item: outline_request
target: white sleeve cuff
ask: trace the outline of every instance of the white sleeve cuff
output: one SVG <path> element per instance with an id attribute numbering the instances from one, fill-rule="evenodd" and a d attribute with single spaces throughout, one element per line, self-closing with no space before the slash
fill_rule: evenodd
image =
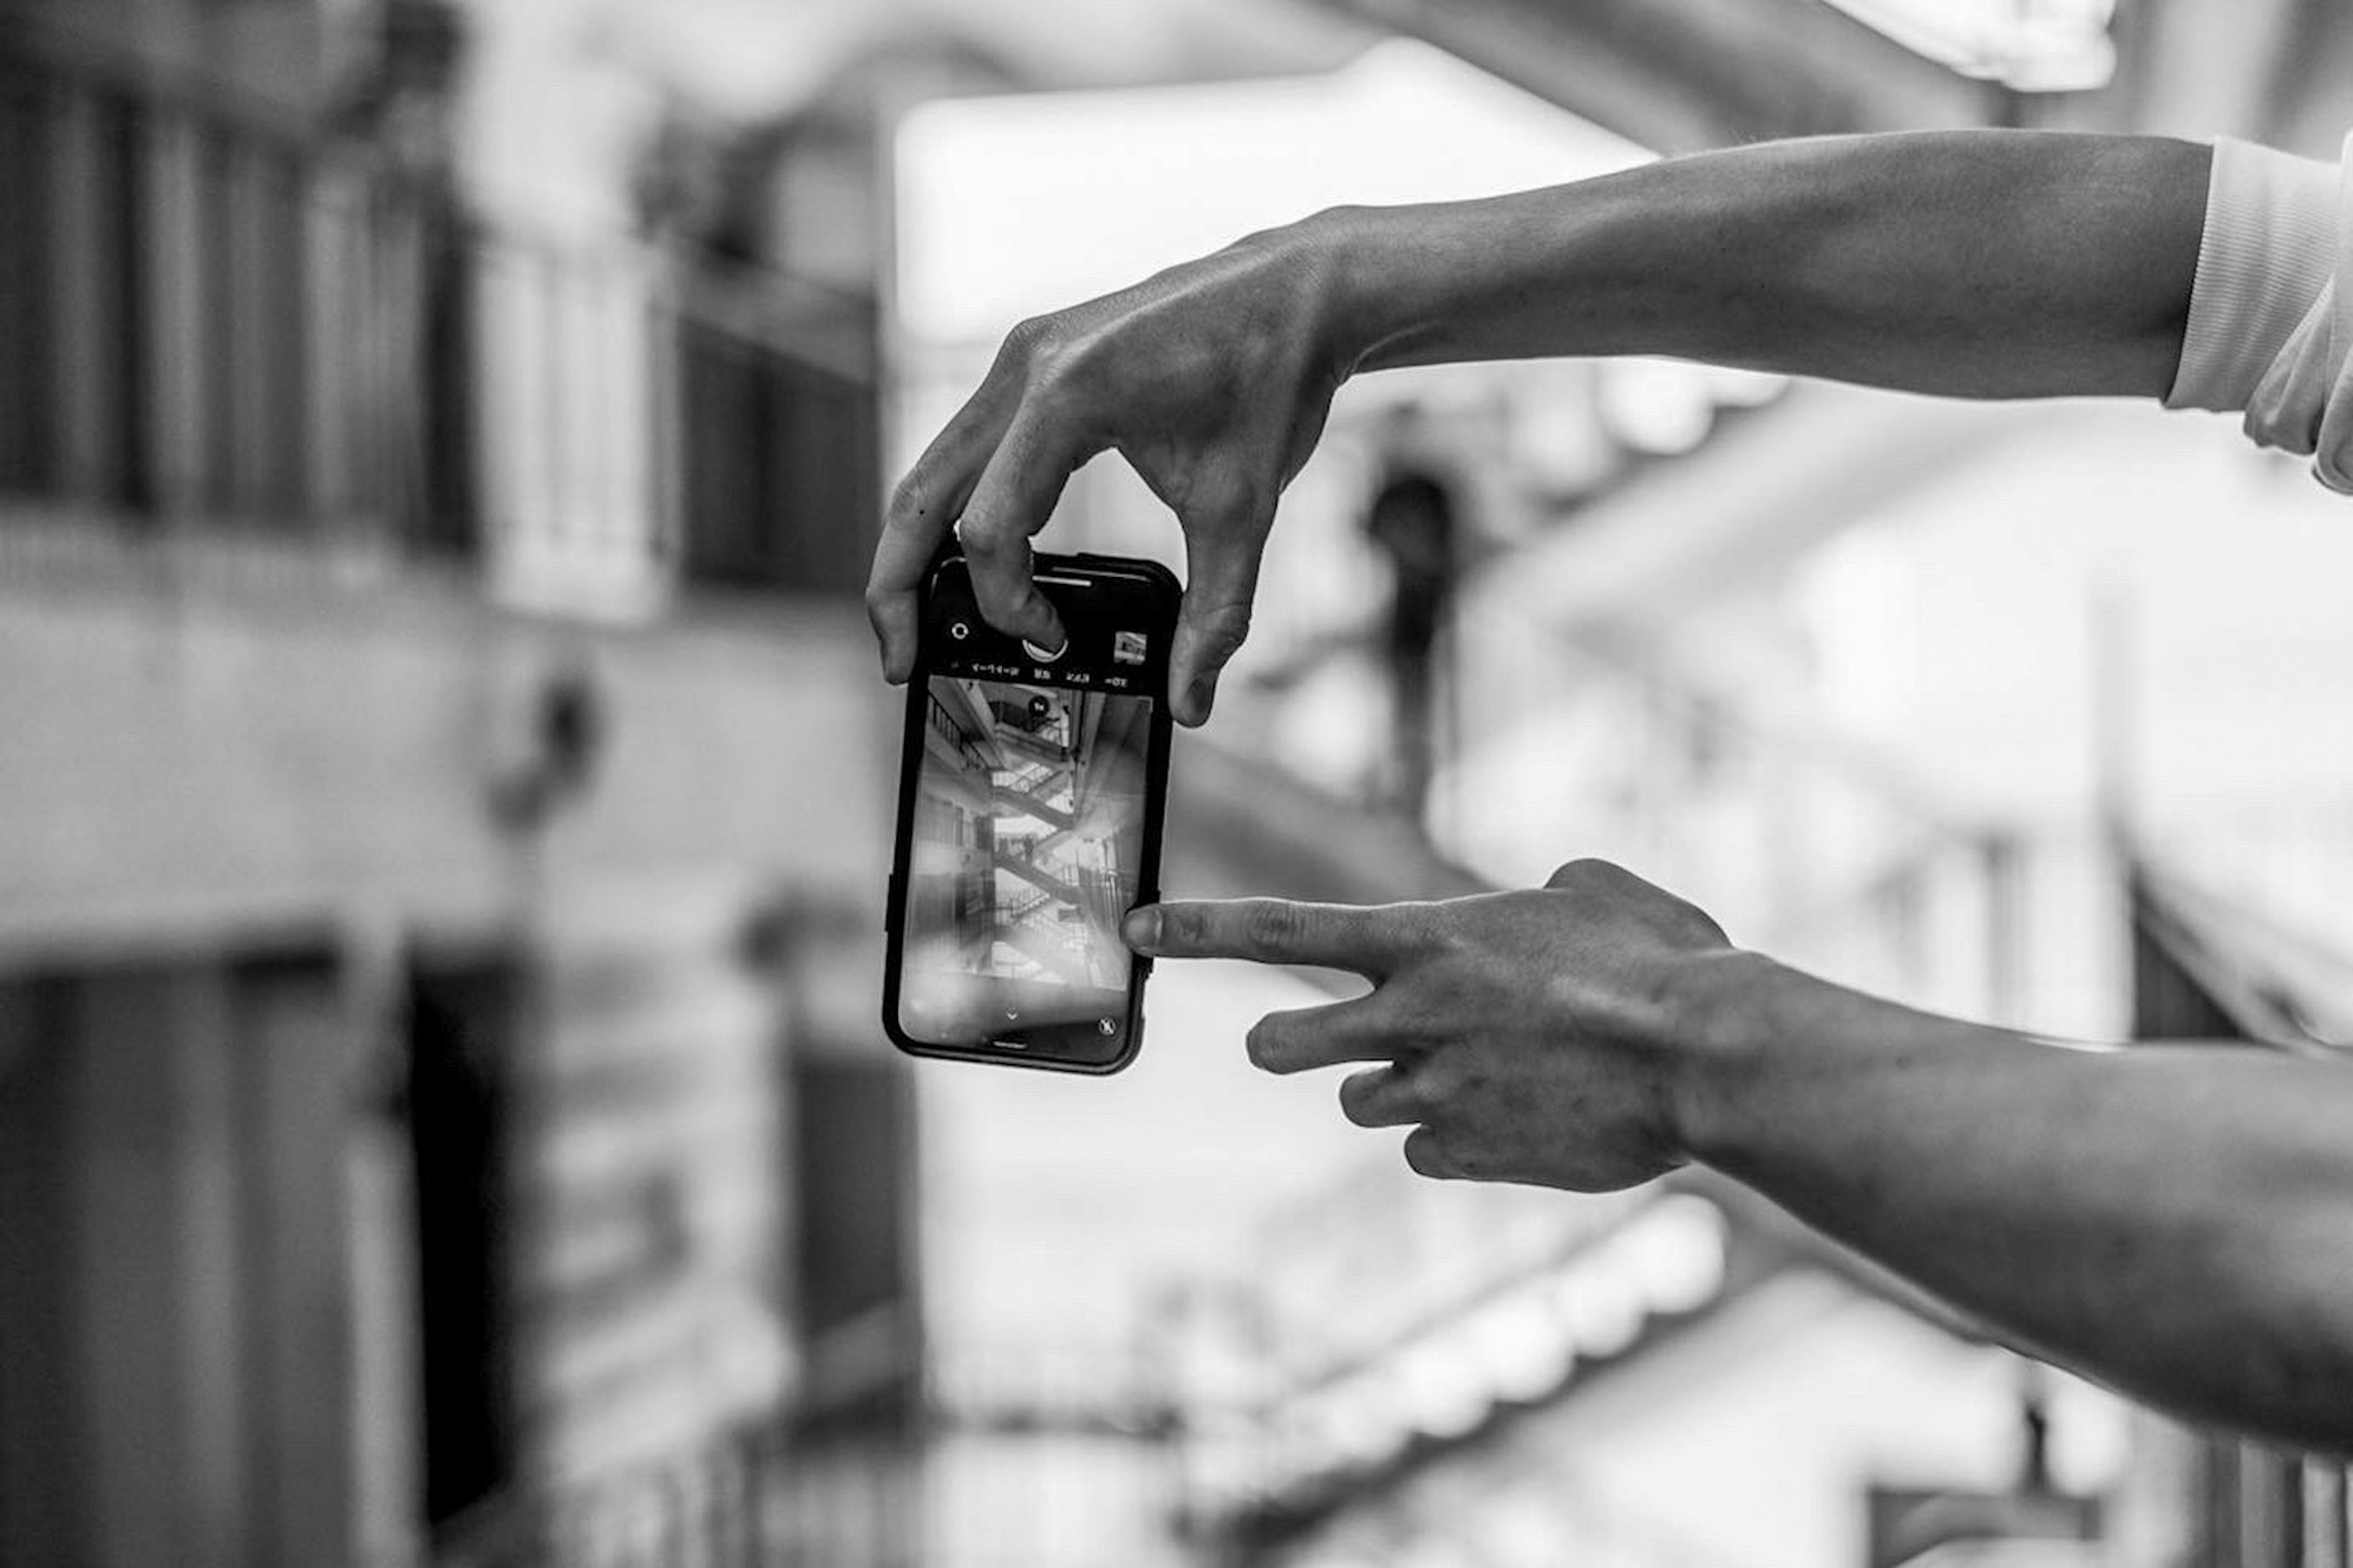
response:
<path id="1" fill-rule="evenodd" d="M 2238 140 L 2221 139 L 2214 143 L 2205 219 L 2187 330 L 2176 377 L 2164 403 L 2168 407 L 2232 411 L 2246 408 L 2258 385 L 2328 285 L 2337 266 L 2337 168 Z"/>

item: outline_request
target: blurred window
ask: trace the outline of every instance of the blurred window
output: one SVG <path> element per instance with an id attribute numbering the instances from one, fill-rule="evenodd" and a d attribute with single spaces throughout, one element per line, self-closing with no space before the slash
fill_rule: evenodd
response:
<path id="1" fill-rule="evenodd" d="M 57 343 L 50 309 L 58 215 L 55 208 L 53 104 L 38 80 L 8 62 L 0 62 L 0 212 L 8 216 L 0 227 L 0 493 L 45 493 L 58 482 L 52 399 Z"/>
<path id="2" fill-rule="evenodd" d="M 878 415 L 872 386 L 845 373 L 807 362 L 769 343 L 690 318 L 681 319 L 681 444 L 684 567 L 689 578 L 703 583 L 834 594 L 856 593 L 862 584 L 880 513 Z"/>

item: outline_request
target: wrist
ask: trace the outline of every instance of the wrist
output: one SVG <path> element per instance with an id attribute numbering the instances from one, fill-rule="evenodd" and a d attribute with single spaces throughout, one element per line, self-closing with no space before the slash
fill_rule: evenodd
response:
<path id="1" fill-rule="evenodd" d="M 1320 357 L 1337 382 L 1392 361 L 1391 346 L 1410 331 L 1400 318 L 1398 273 L 1387 242 L 1395 210 L 1363 206 L 1337 206 L 1312 214 L 1283 231 L 1307 280 L 1305 306 Z"/>
<path id="2" fill-rule="evenodd" d="M 1668 1075 L 1666 1100 L 1670 1136 L 1683 1157 L 1703 1163 L 1715 1164 L 1725 1152 L 1738 1145 L 1744 1109 L 1755 1101 L 1754 1086 L 1778 1031 L 1774 1021 L 1785 987 L 1799 976 L 1761 953 L 1728 948 L 1696 956 L 1684 963 L 1668 991 L 1668 1026 L 1672 1064 Z"/>

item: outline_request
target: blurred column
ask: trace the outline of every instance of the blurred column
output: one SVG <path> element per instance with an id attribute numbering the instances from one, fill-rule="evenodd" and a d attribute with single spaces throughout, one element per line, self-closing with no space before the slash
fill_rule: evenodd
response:
<path id="1" fill-rule="evenodd" d="M 0 1033 L 15 1035 L 0 1091 L 0 1560 L 60 1568 L 125 1568 L 164 1562 L 195 1568 L 302 1568 L 349 1557 L 348 1294 L 341 1162 L 344 1027 L 331 963 L 305 960 L 255 967 L 203 961 L 116 964 L 0 985 Z"/>

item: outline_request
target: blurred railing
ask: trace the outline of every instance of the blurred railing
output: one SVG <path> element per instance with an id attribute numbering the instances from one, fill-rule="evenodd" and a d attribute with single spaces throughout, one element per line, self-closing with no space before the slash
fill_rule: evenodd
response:
<path id="1" fill-rule="evenodd" d="M 683 571 L 691 581 L 735 586 L 776 587 L 848 595 L 861 590 L 880 523 L 881 468 L 877 382 L 877 320 L 872 303 L 765 275 L 723 277 L 703 271 L 685 276 L 676 302 L 679 405 L 675 420 L 680 479 L 677 530 Z"/>
<path id="2" fill-rule="evenodd" d="M 722 1435 L 706 1445 L 624 1474 L 501 1497 L 445 1525 L 430 1552 L 430 1568 L 768 1568 L 795 1563 L 784 1554 L 787 1532 L 777 1505 L 791 1470 L 778 1425 L 754 1425 Z M 406 1563 L 374 1563 L 364 1568 L 412 1568 Z"/>
<path id="3" fill-rule="evenodd" d="M 463 436 L 462 225 L 442 190 L 369 165 L 365 150 L 332 147 L 231 101 L 165 92 L 132 72 L 41 59 L 13 34 L 0 43 L 0 493 L 13 501 L 47 501 L 144 528 L 166 519 L 316 536 L 354 531 L 402 544 L 464 543 L 472 521 Z"/>
<path id="4" fill-rule="evenodd" d="M 378 1557 L 363 1568 L 1097 1568 L 1103 1559 L 1072 1521 L 1082 1518 L 1153 1542 L 1177 1512 L 1178 1413 L 1169 1368 L 1141 1347 L 998 1346 L 939 1361 L 929 1369 L 921 1401 L 896 1414 L 880 1405 L 855 1413 L 786 1410 L 652 1463 L 568 1481 L 522 1485 L 444 1526 L 423 1563 Z"/>
<path id="5" fill-rule="evenodd" d="M 830 594 L 855 590 L 880 513 L 873 306 L 753 268 L 719 269 L 629 236 L 561 241 L 488 222 L 463 205 L 448 174 L 420 172 L 384 147 L 298 124 L 227 95 L 161 88 L 138 69 L 52 58 L 16 31 L 0 34 L 0 548 L 21 563 L 237 544 L 343 557 L 471 560 L 517 602 L 644 608 L 679 581 Z"/>
<path id="6" fill-rule="evenodd" d="M 1796 714 L 1759 712 L 1750 700 L 1605 640 L 1554 636 L 1548 647 L 1567 692 L 1612 739 L 1609 775 L 1584 795 L 1598 810 L 1586 829 L 1613 855 L 1707 907 L 1740 941 L 1845 982 L 1931 1008 L 2007 1024 L 2031 1018 L 2046 1027 L 2080 1011 L 2076 997 L 2052 994 L 2080 952 L 2037 965 L 2034 938 L 2059 900 L 2078 895 L 2074 878 L 2105 874 L 2105 859 L 2058 833 L 2019 829 L 1970 812 L 1862 745 Z"/>
<path id="7" fill-rule="evenodd" d="M 2313 995 L 2264 924 L 2139 859 L 2130 876 L 2134 975 L 2133 1035 L 2140 1040 L 2241 1040 L 2250 1047 L 2342 1059 L 2348 1054 L 2344 1040 L 2329 1037 L 2313 1021 L 2346 1016 L 2347 994 Z M 2345 1568 L 2353 1563 L 2353 1505 L 2345 1466 L 2222 1434 L 2192 1435 L 2185 1468 L 2192 1515 L 2181 1568 Z"/>
<path id="8" fill-rule="evenodd" d="M 1172 1529 L 1180 1505 L 1178 1458 L 1182 1432 L 1172 1371 L 1151 1343 L 1096 1342 L 1074 1323 L 1067 1336 L 1042 1332 L 1032 1340 L 934 1344 L 924 1412 L 925 1568 L 1094 1568 L 1103 1563 L 1163 1568 L 1200 1561 L 1178 1547 Z"/>
<path id="9" fill-rule="evenodd" d="M 1531 847 L 1546 847 L 1553 860 L 1588 855 L 1615 859 L 1706 908 L 1736 939 L 1841 980 L 1939 1010 L 2074 1033 L 2120 1021 L 2100 995 L 2115 955 L 2080 951 L 2037 963 L 2038 939 L 2046 932 L 2114 931 L 2114 871 L 2090 823 L 2024 828 L 1979 813 L 1812 714 L 1799 699 L 1769 704 L 1774 678 L 1683 667 L 1672 647 L 1605 625 L 1564 624 L 1515 595 L 1507 564 L 1493 563 L 1469 584 L 1439 653 L 1450 690 L 1431 725 L 1441 751 L 1425 810 L 1413 819 L 1440 856 L 1472 868 L 1524 867 L 1512 879 L 1542 873 Z M 1369 629 L 1335 612 L 1328 587 L 1293 572 L 1269 574 L 1258 621 L 1273 653 L 1230 686 L 1211 737 L 1247 752 L 1288 761 L 1376 816 L 1385 813 L 1380 745 L 1407 740 L 1382 691 Z M 1323 750 L 1365 753 L 1355 770 L 1301 756 L 1301 736 L 1337 733 L 1337 709 L 1359 711 L 1358 731 Z"/>

